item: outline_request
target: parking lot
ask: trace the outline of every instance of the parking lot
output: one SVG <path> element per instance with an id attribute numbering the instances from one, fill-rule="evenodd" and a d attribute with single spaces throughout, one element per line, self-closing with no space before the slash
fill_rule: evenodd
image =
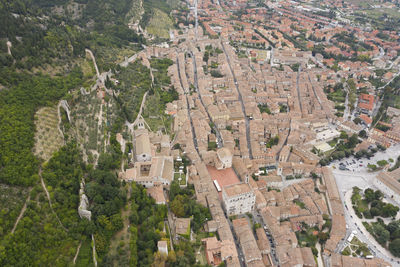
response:
<path id="1" fill-rule="evenodd" d="M 394 266 L 400 266 L 400 259 L 392 256 L 389 251 L 380 246 L 371 235 L 367 232 L 360 219 L 356 216 L 351 204 L 351 199 L 352 189 L 355 185 L 361 189 L 371 188 L 376 189 L 373 185 L 373 182 L 376 176 L 380 171 L 370 172 L 367 167 L 368 164 L 376 164 L 376 162 L 383 159 L 388 161 L 389 158 L 393 158 L 394 162 L 389 164 L 393 165 L 400 154 L 400 144 L 389 148 L 385 151 L 378 151 L 374 156 L 369 159 L 364 158 L 358 159 L 351 157 L 336 161 L 331 164 L 336 181 L 345 209 L 344 208 L 347 227 L 347 234 L 343 241 L 339 245 L 337 253 L 339 252 L 345 247 L 347 238 L 353 231 L 357 231 L 357 238 L 366 244 L 374 256 L 381 258 L 389 262 Z"/>
<path id="2" fill-rule="evenodd" d="M 356 174 L 359 173 L 363 173 L 363 174 L 368 172 L 368 164 L 375 164 L 376 166 L 377 161 L 384 160 L 388 161 L 391 167 L 394 165 L 397 159 L 400 154 L 400 144 L 398 144 L 388 148 L 386 151 L 378 151 L 374 156 L 369 159 L 365 158 L 358 159 L 353 156 L 339 160 L 334 161 L 329 165 L 338 170 L 351 172 Z M 393 159 L 393 162 L 389 162 L 389 158 Z"/>

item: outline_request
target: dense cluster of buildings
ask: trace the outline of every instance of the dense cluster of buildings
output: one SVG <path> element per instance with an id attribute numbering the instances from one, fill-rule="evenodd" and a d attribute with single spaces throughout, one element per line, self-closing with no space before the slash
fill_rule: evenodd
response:
<path id="1" fill-rule="evenodd" d="M 369 78 L 376 78 L 375 68 L 386 68 L 386 61 L 393 60 L 392 66 L 397 65 L 395 58 L 400 48 L 397 44 L 398 36 L 393 32 L 386 32 L 391 40 L 382 40 L 376 32 L 363 30 L 323 16 L 297 2 L 275 1 L 265 3 L 268 8 L 251 6 L 244 0 L 230 1 L 217 1 L 204 0 L 196 2 L 200 12 L 190 12 L 187 17 L 200 22 L 199 28 L 180 25 L 182 30 L 174 32 L 173 47 L 158 50 L 175 63 L 168 69 L 172 85 L 179 94 L 179 99 L 167 104 L 166 112 L 173 117 L 173 141 L 167 135 L 150 133 L 140 120 L 134 133 L 133 162 L 120 177 L 144 185 L 158 204 L 166 203 L 163 191 L 174 179 L 174 162 L 183 155 L 191 161 L 187 171 L 190 183 L 194 184 L 197 201 L 208 208 L 213 218 L 205 224 L 205 230 L 219 234 L 202 240 L 208 265 L 217 266 L 223 262 L 228 266 L 240 266 L 240 261 L 247 266 L 319 266 L 315 258 L 316 254 L 331 266 L 388 266 L 380 259 L 364 259 L 339 255 L 336 247 L 346 236 L 346 224 L 342 201 L 331 168 L 318 166 L 322 155 L 332 149 L 330 142 L 338 139 L 343 131 L 350 135 L 364 130 L 368 130 L 368 138 L 359 147 L 375 143 L 387 146 L 400 142 L 400 110 L 391 107 L 387 112 L 390 122 L 383 123 L 386 130 L 370 128 L 380 100 Z M 374 185 L 400 203 L 400 191 L 395 172 L 382 172 Z M 298 239 L 298 232 L 310 230 L 330 236 L 316 252 Z M 334 94 L 338 83 L 349 96 L 350 79 L 361 94 L 353 96 L 354 104 L 348 104 L 350 100 L 339 102 L 326 94 Z M 190 231 L 190 220 L 177 218 L 175 232 L 183 236 Z M 353 49 L 362 42 L 364 47 L 359 54 Z M 385 73 L 383 79 L 389 81 L 395 76 Z M 144 60 L 155 55 L 153 51 L 144 56 Z M 354 45 L 347 44 L 350 38 L 357 40 Z M 359 117 L 362 122 L 357 124 L 353 117 Z M 171 147 L 179 144 L 179 148 L 171 152 Z M 258 219 L 251 221 L 252 215 L 260 215 Z M 164 249 L 165 243 L 159 243 L 160 251 Z M 331 5 L 338 1 L 327 1 Z"/>
<path id="2" fill-rule="evenodd" d="M 334 178 L 329 168 L 319 168 L 320 157 L 312 152 L 312 147 L 322 147 L 345 131 L 350 134 L 360 132 L 363 128 L 353 122 L 335 116 L 335 104 L 328 100 L 323 88 L 336 79 L 335 73 L 329 70 L 307 67 L 311 54 L 296 52 L 279 53 L 267 55 L 264 62 L 239 58 L 231 46 L 226 45 L 226 41 L 204 38 L 200 27 L 196 42 L 182 42 L 169 56 L 176 63 L 169 68 L 172 84 L 180 94 L 180 99 L 169 105 L 166 111 L 174 114 L 175 142 L 179 144 L 194 164 L 190 171 L 190 181 L 194 184 L 198 201 L 210 208 L 213 220 L 207 222 L 206 229 L 211 232 L 218 232 L 219 239 L 214 238 L 203 239 L 208 263 L 215 266 L 225 260 L 229 266 L 236 266 L 241 259 L 248 266 L 317 266 L 311 248 L 301 246 L 295 234 L 307 227 L 315 227 L 321 231 L 328 217 L 332 223 L 328 239 L 323 248 L 323 253 L 332 263 L 346 262 L 347 258 L 336 257 L 335 249 L 346 233 L 346 225 L 342 204 Z M 265 237 L 265 229 L 261 228 L 254 236 L 251 222 L 240 214 L 259 213 L 271 238 Z M 267 59 L 273 60 L 275 55 L 284 69 L 272 68 Z M 303 69 L 295 73 L 288 65 L 298 62 Z M 213 62 L 213 68 L 224 78 L 212 76 L 209 62 Z M 190 40 L 196 38 L 193 28 L 184 35 Z M 232 242 L 238 242 L 241 252 L 232 252 Z M 321 177 L 321 181 L 308 178 L 316 175 Z M 373 267 L 380 261 L 370 260 Z M 210 54 L 208 59 L 204 60 L 205 51 Z M 238 214 L 239 219 L 228 219 Z M 362 265 L 364 260 L 358 259 Z"/>

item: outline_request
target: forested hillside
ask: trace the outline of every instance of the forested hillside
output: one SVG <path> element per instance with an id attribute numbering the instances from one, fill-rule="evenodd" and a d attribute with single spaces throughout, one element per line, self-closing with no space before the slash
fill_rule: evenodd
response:
<path id="1" fill-rule="evenodd" d="M 66 114 L 62 114 L 64 141 L 60 149 L 47 162 L 34 155 L 35 114 L 41 107 L 51 107 L 54 111 L 61 99 L 66 99 L 72 105 L 80 107 L 97 101 L 96 93 L 81 97 L 80 88 L 90 88 L 95 85 L 96 77 L 86 49 L 90 49 L 95 56 L 100 73 L 115 69 L 118 63 L 142 49 L 147 42 L 144 37 L 128 27 L 130 12 L 138 1 L 122 0 L 0 0 L 0 186 L 4 202 L 0 206 L 0 266 L 70 266 L 74 263 L 78 266 L 94 266 L 91 235 L 96 241 L 96 253 L 95 258 L 100 266 L 107 265 L 110 241 L 114 234 L 122 228 L 121 208 L 127 203 L 126 188 L 116 177 L 124 156 L 115 134 L 121 131 L 125 119 L 132 119 L 132 114 L 123 113 L 125 106 L 118 106 L 114 97 L 107 96 L 104 101 L 104 121 L 100 127 L 95 123 L 96 131 L 102 132 L 104 140 L 93 140 L 101 144 L 96 162 L 85 159 L 82 151 L 87 142 L 79 143 L 76 139 L 77 125 L 64 119 Z M 89 202 L 89 209 L 92 213 L 91 221 L 79 218 L 78 212 L 80 184 L 85 180 L 85 189 Z M 131 77 L 130 86 L 143 75 L 149 80 L 148 69 L 139 64 L 140 72 Z M 139 102 L 144 92 L 137 92 L 130 87 L 130 93 L 137 96 L 134 101 Z M 156 205 L 143 195 L 149 207 Z M 126 108 L 131 111 L 136 110 L 127 101 Z M 150 90 L 149 83 L 143 89 Z M 161 6 L 168 6 L 164 0 Z M 148 263 L 152 261 L 150 252 Z M 156 0 L 152 5 L 158 5 Z"/>

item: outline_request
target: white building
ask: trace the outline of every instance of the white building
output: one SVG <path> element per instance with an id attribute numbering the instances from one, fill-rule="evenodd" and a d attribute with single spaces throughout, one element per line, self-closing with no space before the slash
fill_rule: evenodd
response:
<path id="1" fill-rule="evenodd" d="M 223 187 L 222 192 L 222 197 L 225 209 L 226 209 L 228 216 L 242 214 L 253 211 L 254 206 L 256 197 L 253 191 L 247 183 L 240 183 Z"/>
<path id="2" fill-rule="evenodd" d="M 400 184 L 398 181 L 400 178 L 400 169 L 398 169 L 392 172 L 381 172 L 374 180 L 374 184 L 377 188 L 383 192 L 386 197 L 391 198 L 400 205 Z"/>
<path id="3" fill-rule="evenodd" d="M 216 163 L 216 167 L 218 170 L 222 169 L 231 168 L 232 166 L 232 154 L 230 150 L 224 147 L 217 150 L 217 157 L 218 159 Z"/>
<path id="4" fill-rule="evenodd" d="M 148 188 L 153 187 L 156 183 L 165 186 L 169 186 L 173 179 L 174 172 L 173 159 L 171 156 L 161 156 L 159 157 L 152 157 L 151 161 L 145 162 L 136 162 L 134 168 L 127 169 L 122 175 L 122 178 L 128 181 L 134 181 Z"/>
<path id="5" fill-rule="evenodd" d="M 152 152 L 149 134 L 148 130 L 144 127 L 144 123 L 146 123 L 142 120 L 140 120 L 137 124 L 138 129 L 135 132 L 135 149 L 136 161 L 143 162 L 150 161 L 152 156 Z"/>
<path id="6" fill-rule="evenodd" d="M 326 129 L 326 130 L 319 132 L 316 135 L 316 140 L 319 141 L 328 142 L 334 139 L 335 138 L 340 137 L 340 132 L 334 129 Z"/>

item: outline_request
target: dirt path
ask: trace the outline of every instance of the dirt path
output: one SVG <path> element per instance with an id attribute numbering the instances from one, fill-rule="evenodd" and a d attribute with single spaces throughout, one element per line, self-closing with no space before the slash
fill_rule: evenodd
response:
<path id="1" fill-rule="evenodd" d="M 90 56 L 94 64 L 95 69 L 96 73 L 98 79 L 100 79 L 100 75 L 98 67 L 94 56 L 91 50 L 89 49 L 85 49 L 85 50 Z"/>
<path id="2" fill-rule="evenodd" d="M 68 229 L 65 228 L 54 209 L 53 209 L 51 200 L 50 195 L 47 189 L 44 181 L 42 175 L 42 170 L 40 167 L 39 171 L 39 175 L 41 180 L 41 184 L 46 194 L 49 204 L 51 210 L 55 215 L 61 227 L 67 232 L 68 232 Z"/>
<path id="3" fill-rule="evenodd" d="M 92 249 L 93 261 L 95 266 L 97 267 L 98 263 L 97 262 L 96 253 L 96 249 L 94 235 L 92 234 L 91 236 L 93 244 Z"/>
<path id="4" fill-rule="evenodd" d="M 148 93 L 147 90 L 143 96 L 139 112 L 135 120 L 134 124 L 136 124 L 140 117 L 141 117 L 145 101 L 146 101 L 146 98 Z"/>
<path id="5" fill-rule="evenodd" d="M 7 52 L 11 57 L 12 55 L 11 51 L 12 45 L 13 44 L 9 41 L 7 41 Z"/>
<path id="6" fill-rule="evenodd" d="M 28 192 L 28 196 L 24 204 L 16 221 L 14 225 L 12 231 L 11 229 L 11 233 L 12 235 L 15 231 L 18 224 L 20 220 L 23 216 L 26 210 L 27 206 L 27 204 L 30 200 L 30 193 L 32 189 L 31 187 Z"/>
<path id="7" fill-rule="evenodd" d="M 77 250 L 73 260 L 73 264 L 76 264 L 77 256 L 78 258 L 79 253 L 82 243 L 81 241 L 79 245 L 77 248 Z"/>
<path id="8" fill-rule="evenodd" d="M 131 123 L 127 121 L 125 122 L 127 123 L 125 123 L 128 128 L 132 134 L 134 130 L 134 126 L 137 122 L 141 116 L 146 99 L 148 92 L 145 92 L 145 94 L 143 96 L 139 112 L 134 122 L 132 123 Z"/>
<path id="9" fill-rule="evenodd" d="M 57 112 L 58 122 L 57 126 L 58 130 L 62 137 L 65 143 L 65 140 L 63 132 L 60 127 L 61 124 L 62 126 L 62 120 L 60 111 L 61 105 L 62 107 L 61 101 L 60 101 L 57 107 Z"/>

